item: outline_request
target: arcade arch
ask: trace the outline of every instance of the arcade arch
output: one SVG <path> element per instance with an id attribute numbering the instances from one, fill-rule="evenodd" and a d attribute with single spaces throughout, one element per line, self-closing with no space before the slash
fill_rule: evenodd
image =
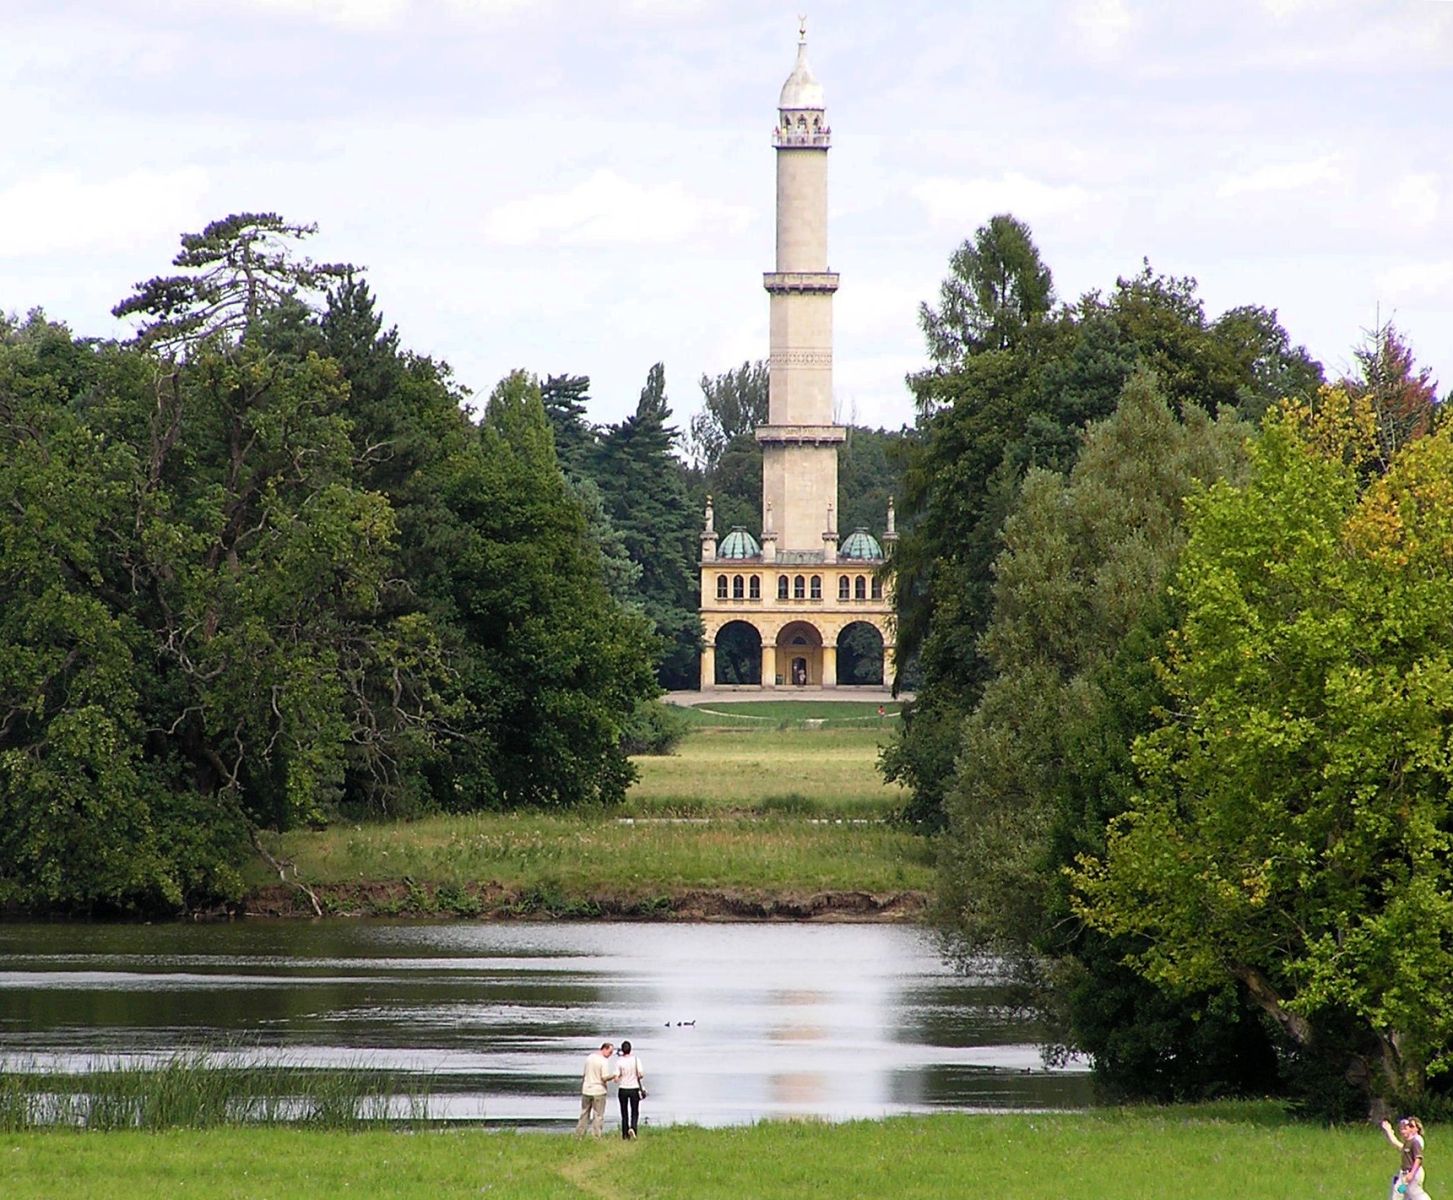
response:
<path id="1" fill-rule="evenodd" d="M 715 634 L 715 684 L 727 684 L 761 685 L 762 655 L 762 635 L 753 623 L 742 620 L 733 620 L 724 624 Z"/>
<path id="2" fill-rule="evenodd" d="M 880 686 L 884 684 L 885 658 L 885 643 L 881 631 L 872 623 L 865 621 L 855 621 L 844 626 L 837 635 L 837 681 L 842 686 Z"/>

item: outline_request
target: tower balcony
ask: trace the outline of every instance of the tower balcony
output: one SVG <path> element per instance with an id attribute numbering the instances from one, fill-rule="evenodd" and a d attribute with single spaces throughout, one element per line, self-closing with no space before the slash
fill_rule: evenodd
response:
<path id="1" fill-rule="evenodd" d="M 830 129 L 820 129 L 813 131 L 802 131 L 795 129 L 788 131 L 779 127 L 774 130 L 772 143 L 775 148 L 781 149 L 804 148 L 825 150 L 830 148 Z"/>
<path id="2" fill-rule="evenodd" d="M 764 277 L 764 288 L 774 294 L 805 293 L 833 293 L 838 289 L 840 275 L 835 272 L 765 272 Z"/>
<path id="3" fill-rule="evenodd" d="M 818 445 L 843 443 L 846 439 L 846 428 L 839 425 L 810 425 L 806 424 L 786 425 L 769 425 L 758 426 L 755 432 L 755 440 L 762 444 L 782 445 L 795 444 Z"/>

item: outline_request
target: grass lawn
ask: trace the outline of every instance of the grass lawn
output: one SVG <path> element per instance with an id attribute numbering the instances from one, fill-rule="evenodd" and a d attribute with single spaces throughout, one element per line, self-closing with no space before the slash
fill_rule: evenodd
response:
<path id="1" fill-rule="evenodd" d="M 871 723 L 820 728 L 780 727 L 770 723 L 752 729 L 700 729 L 687 735 L 673 755 L 634 758 L 639 777 L 626 800 L 627 812 L 696 815 L 725 812 L 782 813 L 863 817 L 887 815 L 901 807 L 907 795 L 897 784 L 886 784 L 877 770 L 878 756 L 891 735 L 891 720 L 881 727 L 874 718 Z M 780 707 L 774 704 L 738 706 L 753 709 Z"/>
<path id="2" fill-rule="evenodd" d="M 349 1196 L 428 1200 L 478 1196 L 539 1200 L 591 1197 L 599 1200 L 773 1200 L 937 1200 L 941 1197 L 1020 1196 L 1062 1200 L 1371 1200 L 1385 1196 L 1397 1156 L 1371 1127 L 1333 1129 L 1287 1123 L 1264 1104 L 1163 1110 L 1117 1110 L 1080 1114 L 994 1116 L 951 1114 L 839 1125 L 795 1122 L 716 1130 L 681 1127 L 649 1132 L 638 1142 L 580 1141 L 568 1136 L 467 1130 L 360 1134 L 265 1129 L 151 1133 L 30 1133 L 0 1138 L 0 1191 L 7 1199 L 128 1200 L 176 1195 L 192 1200 L 296 1199 Z"/>
<path id="3" fill-rule="evenodd" d="M 706 701 L 696 706 L 679 708 L 694 725 L 701 727 L 729 727 L 759 729 L 781 726 L 795 726 L 807 721 L 820 722 L 827 728 L 855 728 L 878 727 L 889 730 L 895 727 L 902 704 L 896 700 L 852 701 L 810 701 L 774 700 L 742 702 L 725 699 Z M 882 717 L 877 713 L 880 705 L 885 710 Z"/>

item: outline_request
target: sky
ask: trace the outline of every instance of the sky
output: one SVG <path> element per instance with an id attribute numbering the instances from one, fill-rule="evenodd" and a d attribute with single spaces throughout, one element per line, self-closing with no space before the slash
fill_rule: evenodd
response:
<path id="1" fill-rule="evenodd" d="M 1369 328 L 1391 319 L 1447 393 L 1453 385 L 1453 2 L 1440 0 L 799 0 L 0 0 L 0 311 L 18 315 L 38 306 L 82 335 L 127 336 L 133 329 L 108 314 L 138 281 L 167 272 L 180 235 L 235 211 L 269 211 L 320 227 L 305 249 L 314 259 L 359 264 L 406 348 L 445 360 L 480 399 L 511 369 L 592 377 L 591 420 L 614 423 L 632 411 L 651 364 L 661 360 L 679 424 L 700 407 L 699 379 L 767 355 L 768 300 L 760 276 L 774 266 L 774 162 L 770 139 L 779 89 L 795 61 L 799 12 L 807 8 L 809 61 L 824 88 L 831 127 L 829 262 L 842 278 L 835 302 L 835 398 L 840 420 L 891 428 L 913 421 L 904 375 L 926 364 L 917 306 L 934 298 L 954 248 L 1000 211 L 1025 220 L 1066 301 L 1141 269 L 1196 277 L 1209 316 L 1244 303 L 1275 309 L 1292 338 L 1339 375 Z"/>

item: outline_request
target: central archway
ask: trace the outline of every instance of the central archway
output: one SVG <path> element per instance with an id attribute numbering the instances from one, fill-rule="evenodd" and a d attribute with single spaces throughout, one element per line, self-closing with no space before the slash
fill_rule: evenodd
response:
<path id="1" fill-rule="evenodd" d="M 776 637 L 776 664 L 777 682 L 784 686 L 822 686 L 822 636 L 815 626 L 805 621 L 792 621 L 782 627 Z"/>
<path id="2" fill-rule="evenodd" d="M 721 627 L 715 638 L 715 683 L 719 685 L 761 685 L 762 641 L 759 631 L 750 623 L 743 621 L 730 621 Z"/>

